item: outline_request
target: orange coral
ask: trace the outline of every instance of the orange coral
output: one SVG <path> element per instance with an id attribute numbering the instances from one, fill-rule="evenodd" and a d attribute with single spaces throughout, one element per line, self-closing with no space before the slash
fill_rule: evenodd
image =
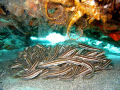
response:
<path id="1" fill-rule="evenodd" d="M 116 32 L 110 33 L 108 34 L 113 40 L 118 41 L 120 40 L 120 31 Z"/>
<path id="2" fill-rule="evenodd" d="M 101 18 L 104 23 L 108 20 L 106 19 L 110 19 L 113 17 L 108 17 L 108 15 L 106 15 L 103 13 L 101 13 L 101 7 L 96 4 L 94 0 L 84 0 L 78 1 L 80 0 L 73 0 L 75 1 L 71 0 L 72 1 L 68 0 L 47 0 L 45 5 L 46 13 L 47 17 L 52 20 L 56 22 L 54 23 L 56 24 L 60 24 L 55 21 L 59 21 L 61 22 L 61 20 L 65 21 L 63 20 L 65 19 L 61 19 L 58 17 L 62 17 L 60 18 L 64 17 L 61 15 L 65 13 L 63 12 L 67 12 L 71 11 L 70 12 L 72 11 L 73 13 L 71 17 L 69 17 L 70 20 L 68 25 L 67 32 L 68 35 L 71 40 L 72 38 L 71 39 L 69 32 L 70 34 L 70 29 L 72 25 L 76 22 L 77 22 L 78 19 L 82 17 L 82 16 L 86 14 L 88 16 L 87 19 L 88 20 L 89 18 L 89 24 L 93 22 L 93 20 L 101 20 Z M 51 2 L 53 3 L 57 3 L 57 5 L 62 5 L 63 8 L 64 6 L 64 11 L 62 7 L 62 9 L 60 13 L 61 14 L 58 14 L 55 18 L 56 12 L 54 16 L 54 17 L 51 18 L 48 13 L 48 6 L 47 8 L 48 3 L 52 3 Z M 86 20 L 81 28 L 85 28 L 83 27 L 87 26 L 87 22 Z M 83 32 L 82 29 L 81 30 L 79 26 L 80 31 Z M 77 39 L 72 39 L 75 40 L 80 38 L 75 38 Z M 54 6 L 56 7 L 55 4 Z M 82 36 L 81 34 L 80 36 Z M 61 13 L 62 12 L 64 13 Z"/>
<path id="3" fill-rule="evenodd" d="M 63 24 L 67 21 L 69 21 L 68 24 L 67 33 L 69 38 L 73 40 L 80 39 L 78 38 L 74 39 L 70 37 L 71 30 L 70 30 L 74 23 L 76 23 L 80 19 L 83 24 L 82 23 L 78 29 L 77 29 L 80 33 L 79 37 L 81 37 L 83 33 L 83 30 L 81 30 L 87 26 L 87 19 L 89 23 L 89 24 L 93 22 L 95 20 L 102 20 L 104 24 L 107 20 L 112 18 L 112 15 L 110 14 L 105 14 L 104 10 L 101 9 L 104 9 L 105 8 L 101 8 L 101 6 L 97 5 L 99 4 L 94 1 L 96 0 L 26 0 L 24 4 L 25 8 L 30 16 L 37 18 L 41 16 L 42 13 L 44 13 L 44 11 L 40 10 L 43 8 L 45 9 L 45 12 L 46 15 L 49 20 L 50 23 L 55 24 Z M 86 18 L 84 19 L 81 18 L 85 15 L 86 15 Z M 50 12 L 51 8 L 54 12 L 50 13 L 52 12 Z M 69 14 L 68 16 L 68 12 L 70 12 Z M 103 11 L 101 13 L 101 10 Z"/>

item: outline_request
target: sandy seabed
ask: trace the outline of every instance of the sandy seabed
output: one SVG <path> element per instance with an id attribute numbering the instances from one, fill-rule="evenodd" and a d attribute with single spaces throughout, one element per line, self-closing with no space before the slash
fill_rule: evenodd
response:
<path id="1" fill-rule="evenodd" d="M 104 70 L 97 74 L 93 74 L 95 75 L 90 79 L 84 79 L 80 77 L 77 78 L 72 81 L 61 81 L 55 78 L 53 79 L 43 79 L 39 77 L 36 78 L 31 80 L 23 80 L 19 78 L 15 79 L 16 78 L 13 78 L 11 74 L 6 72 L 6 74 L 4 76 L 0 77 L 0 90 L 120 90 L 120 55 L 112 54 L 106 54 L 109 59 L 111 59 L 114 67 L 112 70 Z M 4 62 L 4 66 L 7 68 L 9 68 L 12 63 L 12 59 L 13 61 L 17 56 L 19 50 L 10 50 L 12 51 L 1 50 L 0 53 L 0 65 L 1 63 L 3 68 L 3 60 Z"/>

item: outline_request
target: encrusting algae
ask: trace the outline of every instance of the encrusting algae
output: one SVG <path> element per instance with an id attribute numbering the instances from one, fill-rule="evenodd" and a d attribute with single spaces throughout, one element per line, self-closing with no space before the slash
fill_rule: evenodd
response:
<path id="1" fill-rule="evenodd" d="M 83 30 L 86 26 L 91 24 L 92 23 L 97 20 L 98 21 L 102 22 L 104 27 L 106 27 L 104 26 L 110 22 L 107 22 L 114 18 L 113 17 L 112 12 L 119 9 L 116 8 L 119 7 L 119 1 L 116 0 L 115 2 L 110 0 L 104 1 L 88 0 L 24 0 L 20 0 L 16 1 L 12 0 L 6 3 L 5 1 L 4 4 L 7 8 L 10 13 L 10 15 L 6 15 L 6 17 L 2 16 L 4 19 L 8 19 L 12 20 L 10 18 L 18 20 L 22 25 L 18 26 L 20 25 L 15 26 L 15 24 L 13 24 L 19 31 L 23 33 L 21 29 L 18 27 L 22 27 L 26 26 L 29 31 L 31 25 L 33 26 L 32 22 L 33 24 L 34 22 L 37 28 L 40 23 L 41 18 L 45 17 L 45 21 L 48 21 L 50 25 L 65 25 L 67 28 L 67 34 L 70 39 L 75 40 L 79 39 L 83 34 Z M 74 30 L 79 32 L 78 37 L 74 38 L 72 36 L 73 31 L 72 31 L 71 27 L 77 24 L 78 22 L 77 28 L 78 29 Z M 115 3 L 116 7 L 113 6 Z M 33 19 L 37 19 L 38 20 L 33 20 Z M 110 31 L 111 32 L 113 29 L 110 30 Z M 3 11 L 1 8 L 0 10 Z M 14 22 L 17 23 L 19 22 Z M 101 31 L 104 33 L 102 30 Z M 27 18 L 27 22 L 26 20 Z M 88 23 L 90 24 L 87 24 Z M 108 27 L 107 28 L 108 30 Z M 109 37 L 109 34 L 108 35 Z"/>

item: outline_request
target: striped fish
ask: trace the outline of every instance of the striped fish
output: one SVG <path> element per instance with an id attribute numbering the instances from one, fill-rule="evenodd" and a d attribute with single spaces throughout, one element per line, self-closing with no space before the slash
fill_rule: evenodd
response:
<path id="1" fill-rule="evenodd" d="M 31 72 L 32 73 L 28 73 L 26 74 L 21 76 L 22 79 L 32 79 L 39 75 L 41 72 L 42 74 L 43 69 L 37 69 Z"/>
<path id="2" fill-rule="evenodd" d="M 84 70 L 82 77 L 84 78 L 88 78 L 86 79 L 93 77 L 94 73 L 94 71 L 90 71 L 88 68 L 85 72 Z"/>
<path id="3" fill-rule="evenodd" d="M 99 65 L 95 66 L 95 70 L 98 71 L 104 70 L 108 68 L 108 69 L 112 69 L 113 67 L 110 68 L 109 66 L 111 62 L 111 60 L 109 59 L 103 59 L 101 63 Z"/>
<path id="4" fill-rule="evenodd" d="M 94 67 L 91 63 L 84 61 L 82 61 L 82 63 L 81 61 L 79 65 L 83 66 L 87 68 L 88 69 L 83 71 L 85 72 L 80 73 L 84 76 L 82 77 L 88 77 L 86 78 L 91 77 L 92 77 L 94 73 Z"/>
<path id="5" fill-rule="evenodd" d="M 30 55 L 30 59 L 33 60 L 36 58 L 36 53 L 34 52 Z"/>
<path id="6" fill-rule="evenodd" d="M 72 49 L 71 49 L 67 51 L 57 58 L 65 58 L 69 56 L 77 50 L 76 48 Z"/>
<path id="7" fill-rule="evenodd" d="M 96 58 L 102 59 L 106 59 L 106 56 L 104 55 L 102 55 Z"/>
<path id="8" fill-rule="evenodd" d="M 60 55 L 64 52 L 65 48 L 65 46 L 61 45 L 59 51 L 59 55 Z"/>
<path id="9" fill-rule="evenodd" d="M 74 71 L 71 70 L 64 75 L 62 75 L 58 76 L 59 80 L 72 81 L 73 80 L 72 75 L 73 77 L 73 73 L 72 72 Z"/>
<path id="10" fill-rule="evenodd" d="M 18 68 L 22 67 L 22 64 L 21 63 L 17 63 L 13 65 L 12 64 L 11 69 Z"/>
<path id="11" fill-rule="evenodd" d="M 76 55 L 72 57 L 75 59 L 80 59 L 86 61 L 99 62 L 101 61 L 98 59 L 99 58 L 88 56 L 80 55 Z"/>
<path id="12" fill-rule="evenodd" d="M 76 51 L 72 53 L 69 57 L 71 57 L 71 58 L 75 56 L 77 54 L 78 50 L 76 50 Z"/>
<path id="13" fill-rule="evenodd" d="M 49 46 L 48 49 L 46 57 L 46 61 L 49 61 L 52 56 L 54 50 L 52 46 Z"/>
<path id="14" fill-rule="evenodd" d="M 41 57 L 45 60 L 46 59 L 45 52 L 43 50 L 39 49 L 40 53 L 39 55 L 41 55 Z"/>
<path id="15" fill-rule="evenodd" d="M 89 50 L 97 51 L 98 50 L 103 50 L 101 49 L 96 48 L 83 44 L 78 44 L 79 47 Z"/>
<path id="16" fill-rule="evenodd" d="M 84 50 L 85 49 L 80 49 L 76 54 L 76 55 L 80 55 Z"/>
<path id="17" fill-rule="evenodd" d="M 50 71 L 48 69 L 44 69 L 40 75 L 40 77 L 44 77 L 46 74 L 47 73 Z"/>
<path id="18" fill-rule="evenodd" d="M 56 72 L 51 73 L 47 73 L 44 77 L 44 78 L 51 77 L 55 77 L 61 75 L 63 75 L 70 71 L 72 69 L 71 66 L 68 66 L 62 70 L 60 70 Z"/>
<path id="19" fill-rule="evenodd" d="M 87 69 L 87 67 L 83 66 L 82 65 L 76 75 L 76 77 L 80 77 L 83 73 L 84 74 Z"/>
<path id="20" fill-rule="evenodd" d="M 88 67 L 82 66 L 81 67 L 81 68 L 77 74 L 76 77 L 89 78 L 91 78 L 94 74 L 94 67 L 92 71 L 87 68 Z"/>
<path id="21" fill-rule="evenodd" d="M 44 50 L 45 52 L 46 50 L 46 49 L 43 45 L 37 44 L 36 46 L 39 48 Z"/>
<path id="22" fill-rule="evenodd" d="M 50 57 L 49 61 L 53 60 L 57 57 L 59 49 L 59 48 L 58 44 L 54 49 L 54 53 L 52 57 Z"/>
<path id="23" fill-rule="evenodd" d="M 29 67 L 33 66 L 32 65 L 32 64 L 29 58 L 26 57 L 24 58 Z"/>
<path id="24" fill-rule="evenodd" d="M 76 64 L 74 65 L 79 65 L 87 67 L 89 70 L 93 71 L 94 69 L 94 68 L 91 63 L 84 61 L 82 61 L 74 59 L 68 59 L 66 60 L 70 63 Z"/>
<path id="25" fill-rule="evenodd" d="M 35 70 L 39 63 L 39 61 L 37 59 L 32 66 L 28 69 L 26 73 L 27 73 L 31 72 Z"/>
<path id="26" fill-rule="evenodd" d="M 99 52 L 95 51 L 91 51 L 87 53 L 86 56 L 93 56 L 97 54 Z"/>
<path id="27" fill-rule="evenodd" d="M 95 55 L 94 56 L 94 57 L 98 57 L 104 54 L 106 52 L 103 51 L 101 52 L 100 52 Z"/>
<path id="28" fill-rule="evenodd" d="M 111 60 L 109 59 L 104 59 L 102 63 L 99 67 L 102 68 L 104 68 L 108 66 L 111 62 Z"/>
<path id="29" fill-rule="evenodd" d="M 64 63 L 64 64 L 56 66 L 51 66 L 48 68 L 50 72 L 54 72 L 62 70 L 67 67 L 71 65 L 67 63 Z"/>
<path id="30" fill-rule="evenodd" d="M 69 81 L 74 79 L 74 78 L 80 69 L 80 66 L 75 65 L 74 64 L 73 69 L 63 76 L 58 77 L 61 79 L 59 80 L 68 80 L 66 81 L 70 80 Z"/>
<path id="31" fill-rule="evenodd" d="M 52 66 L 48 68 L 49 70 L 49 72 L 55 72 L 61 70 L 61 67 L 57 66 L 56 68 L 51 68 Z"/>
<path id="32" fill-rule="evenodd" d="M 27 47 L 27 54 L 29 57 L 32 53 L 32 47 L 30 46 L 31 47 Z"/>
<path id="33" fill-rule="evenodd" d="M 55 60 L 47 63 L 41 64 L 43 65 L 38 65 L 38 67 L 44 68 L 52 66 L 54 66 L 65 63 L 68 61 L 61 59 L 57 59 Z"/>

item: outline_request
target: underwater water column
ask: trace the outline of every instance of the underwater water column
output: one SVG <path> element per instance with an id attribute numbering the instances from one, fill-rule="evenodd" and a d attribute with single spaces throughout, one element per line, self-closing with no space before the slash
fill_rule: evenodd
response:
<path id="1" fill-rule="evenodd" d="M 47 36 L 48 35 L 50 35 L 48 34 L 52 32 L 52 29 L 45 23 L 42 24 L 39 24 L 38 27 L 38 38 L 43 38 Z"/>

